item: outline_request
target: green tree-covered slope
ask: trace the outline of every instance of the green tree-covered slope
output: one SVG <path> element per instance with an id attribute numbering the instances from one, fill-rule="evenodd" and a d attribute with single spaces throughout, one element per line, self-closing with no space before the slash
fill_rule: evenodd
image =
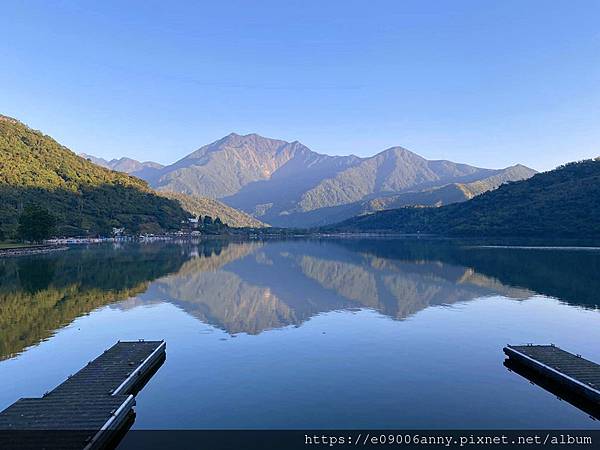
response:
<path id="1" fill-rule="evenodd" d="M 36 203 L 48 210 L 58 218 L 58 234 L 64 236 L 103 233 L 110 233 L 112 227 L 124 227 L 131 232 L 155 232 L 180 228 L 181 221 L 190 216 L 177 202 L 158 195 L 143 180 L 102 168 L 77 155 L 51 138 L 26 126 L 15 119 L 0 115 L 0 230 L 8 237 L 15 236 L 19 214 L 27 204 Z"/>
<path id="2" fill-rule="evenodd" d="M 493 191 L 482 194 L 466 202 L 435 208 L 401 208 L 356 217 L 327 228 L 331 230 L 362 232 L 430 233 L 443 235 L 480 236 L 522 236 L 587 237 L 600 236 L 600 158 L 565 165 L 551 171 L 538 174 L 526 180 L 506 184 Z"/>
<path id="3" fill-rule="evenodd" d="M 194 216 L 209 216 L 214 219 L 218 217 L 222 220 L 222 222 L 230 227 L 234 227 L 238 228 L 242 227 L 259 228 L 267 227 L 268 225 L 241 211 L 230 207 L 219 201 L 205 197 L 165 191 L 159 191 L 159 194 L 178 201 L 183 208 Z"/>

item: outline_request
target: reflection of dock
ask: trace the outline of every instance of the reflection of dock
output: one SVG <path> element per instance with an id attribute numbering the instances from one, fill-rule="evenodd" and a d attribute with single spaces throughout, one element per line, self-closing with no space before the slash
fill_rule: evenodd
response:
<path id="1" fill-rule="evenodd" d="M 109 440 L 132 424 L 131 420 L 135 403 L 134 397 L 161 365 L 164 361 L 166 345 L 164 341 L 139 341 L 135 342 L 119 342 L 57 387 L 40 398 L 22 398 L 0 413 L 0 437 L 8 431 L 61 430 L 70 430 L 68 434 L 69 445 L 73 448 L 101 448 Z"/>
<path id="2" fill-rule="evenodd" d="M 552 345 L 526 345 L 524 346 L 508 346 L 503 349 L 509 359 L 505 361 L 505 366 L 584 411 L 593 417 L 600 418 L 600 365 L 576 355 L 572 354 Z"/>

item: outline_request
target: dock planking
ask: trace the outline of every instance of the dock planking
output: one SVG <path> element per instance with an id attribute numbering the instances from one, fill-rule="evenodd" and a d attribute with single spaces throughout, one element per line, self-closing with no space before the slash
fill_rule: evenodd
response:
<path id="1" fill-rule="evenodd" d="M 568 352 L 553 345 L 525 345 L 517 346 L 509 345 L 503 349 L 505 354 L 512 360 L 524 367 L 551 381 L 560 385 L 572 395 L 581 396 L 587 400 L 597 404 L 600 403 L 600 365 L 574 354 Z"/>
<path id="2" fill-rule="evenodd" d="M 131 418 L 135 401 L 134 397 L 165 360 L 166 345 L 165 341 L 120 341 L 54 389 L 40 398 L 22 398 L 0 413 L 0 432 L 15 431 L 53 430 L 58 431 L 79 430 L 84 432 L 77 434 L 69 433 L 69 443 L 71 448 L 100 448 L 112 432 L 122 429 Z M 80 442 L 72 436 L 84 436 L 84 442 Z"/>

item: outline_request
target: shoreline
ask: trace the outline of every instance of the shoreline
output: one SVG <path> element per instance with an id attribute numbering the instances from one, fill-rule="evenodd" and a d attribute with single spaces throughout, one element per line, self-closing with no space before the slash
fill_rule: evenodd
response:
<path id="1" fill-rule="evenodd" d="M 59 251 L 64 251 L 69 249 L 69 247 L 64 245 L 42 245 L 38 246 L 28 246 L 0 249 L 0 258 L 5 257 L 14 257 L 32 255 L 42 254 L 54 252 Z"/>

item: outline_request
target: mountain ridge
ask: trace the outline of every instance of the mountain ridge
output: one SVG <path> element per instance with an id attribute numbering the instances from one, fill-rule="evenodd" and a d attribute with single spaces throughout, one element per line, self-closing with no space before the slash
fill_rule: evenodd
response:
<path id="1" fill-rule="evenodd" d="M 566 164 L 550 171 L 537 174 L 530 178 L 501 185 L 497 189 L 478 195 L 466 202 L 452 204 L 438 208 L 425 208 L 407 207 L 387 210 L 352 218 L 325 228 L 330 230 L 350 232 L 384 232 L 416 234 L 422 233 L 454 236 L 509 236 L 600 237 L 600 158 Z"/>
<path id="2" fill-rule="evenodd" d="M 80 153 L 79 155 L 95 164 L 108 169 L 129 174 L 147 181 L 149 179 L 158 171 L 164 167 L 162 164 L 151 161 L 146 161 L 142 162 L 128 157 L 123 157 L 116 159 L 107 160 L 103 158 L 96 157 L 86 153 Z"/>
<path id="3" fill-rule="evenodd" d="M 160 191 L 168 191 L 213 198 L 275 226 L 309 227 L 331 223 L 351 217 L 357 210 L 361 213 L 377 210 L 377 203 L 387 204 L 390 197 L 404 195 L 405 200 L 412 197 L 406 193 L 424 192 L 415 199 L 426 198 L 427 205 L 442 205 L 451 202 L 464 201 L 487 190 L 494 189 L 504 182 L 513 181 L 529 177 L 537 172 L 520 164 L 501 169 L 487 169 L 445 160 L 428 160 L 402 146 L 391 147 L 368 157 L 360 157 L 353 155 L 335 156 L 314 152 L 298 140 L 290 142 L 263 137 L 255 133 L 245 135 L 231 133 L 222 138 L 203 146 L 171 164 L 150 172 L 132 172 Z M 372 207 L 357 207 L 368 202 L 374 202 Z M 448 193 L 451 184 L 455 184 L 453 196 Z"/>

